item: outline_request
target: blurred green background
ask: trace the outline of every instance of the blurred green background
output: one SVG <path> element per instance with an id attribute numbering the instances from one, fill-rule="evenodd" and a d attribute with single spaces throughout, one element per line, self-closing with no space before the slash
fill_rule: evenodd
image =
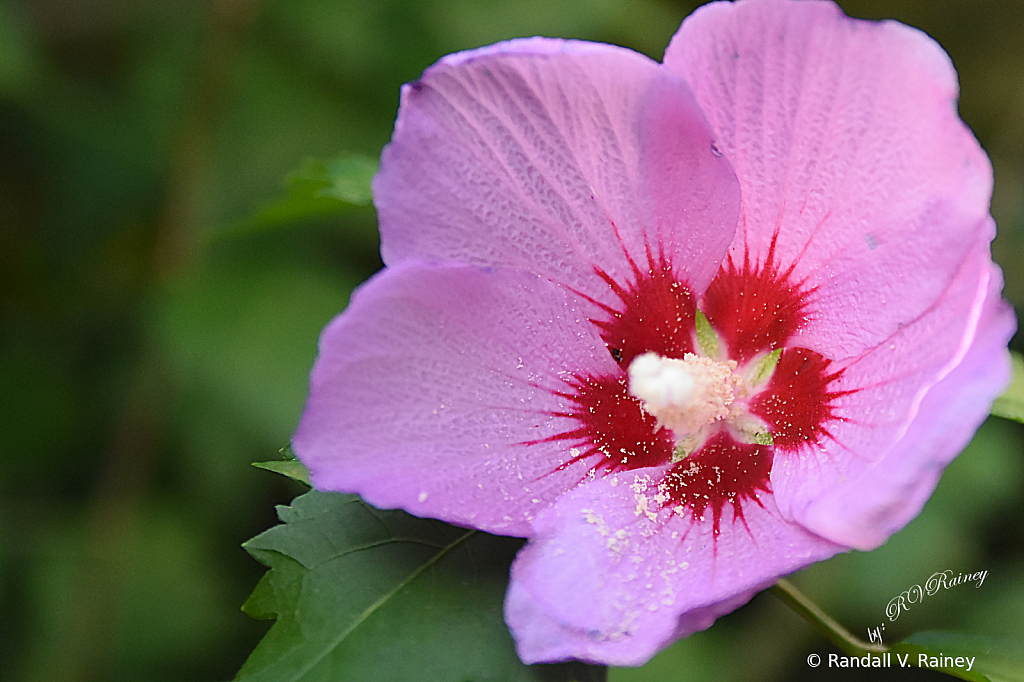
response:
<path id="1" fill-rule="evenodd" d="M 380 267 L 373 209 L 365 206 L 275 229 L 254 229 L 248 218 L 283 194 L 283 178 L 307 157 L 329 158 L 346 151 L 376 157 L 390 135 L 401 85 L 442 55 L 506 38 L 536 34 L 616 42 L 659 59 L 670 37 L 697 2 L 661 0 L 174 0 L 0 0 L 0 438 L 5 460 L 0 481 L 0 679 L 55 682 L 105 680 L 226 680 L 232 677 L 270 624 L 251 620 L 238 609 L 264 571 L 238 545 L 276 522 L 273 505 L 288 502 L 302 488 L 248 463 L 274 458 L 297 424 L 320 327 L 345 306 L 351 288 Z M 964 586 L 936 595 L 887 626 L 886 642 L 920 629 L 958 629 L 997 635 L 1024 634 L 1024 432 L 1018 424 L 990 419 L 968 451 L 953 464 L 923 514 L 877 553 L 843 555 L 804 571 L 793 580 L 861 636 L 882 622 L 889 599 L 938 570 L 990 572 L 982 589 Z M 1024 8 L 1017 0 L 840 0 L 852 17 L 897 19 L 924 29 L 950 52 L 962 82 L 961 113 L 992 157 L 997 179 L 992 209 L 1001 230 L 993 249 L 1007 276 L 1006 296 L 1021 310 L 1024 290 Z M 818 635 L 768 594 L 713 627 L 673 647 L 642 670 L 611 672 L 612 680 L 816 679 L 802 661 L 809 651 L 829 651 Z"/>

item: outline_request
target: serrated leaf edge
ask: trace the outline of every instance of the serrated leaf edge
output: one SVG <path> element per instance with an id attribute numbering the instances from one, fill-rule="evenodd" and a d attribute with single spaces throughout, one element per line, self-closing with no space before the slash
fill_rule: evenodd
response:
<path id="1" fill-rule="evenodd" d="M 391 590 L 365 609 L 353 623 L 322 649 L 320 654 L 311 658 L 307 665 L 300 669 L 295 676 L 291 678 L 292 682 L 297 682 L 322 660 L 329 652 L 334 650 L 348 636 L 377 610 L 426 570 L 434 565 L 455 548 L 475 534 L 477 530 L 469 530 L 444 547 L 435 555 L 412 572 Z M 240 682 L 246 678 L 235 678 Z"/>

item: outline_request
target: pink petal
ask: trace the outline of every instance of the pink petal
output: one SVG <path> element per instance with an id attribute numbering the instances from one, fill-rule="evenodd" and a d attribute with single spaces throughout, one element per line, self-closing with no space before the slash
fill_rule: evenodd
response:
<path id="1" fill-rule="evenodd" d="M 740 606 L 780 576 L 846 549 L 808 533 L 799 526 L 782 520 L 769 493 L 744 508 L 745 523 L 728 515 L 722 519 L 720 535 L 715 540 L 710 513 L 699 523 L 660 506 L 653 496 L 662 468 L 620 473 L 583 485 L 537 516 L 533 524 L 535 536 L 516 558 L 506 602 L 506 619 L 514 633 L 520 658 L 529 663 L 575 658 L 621 666 L 641 665 L 675 639 L 709 627 L 715 618 Z"/>
<path id="2" fill-rule="evenodd" d="M 646 267 L 648 250 L 663 253 L 693 290 L 702 290 L 716 270 L 734 233 L 740 193 L 730 165 L 713 152 L 709 127 L 683 80 L 640 54 L 607 45 L 533 38 L 450 56 L 428 69 L 421 80 L 404 87 L 393 139 L 382 155 L 381 171 L 373 183 L 385 262 L 392 264 L 411 258 L 482 265 L 509 265 L 526 269 L 607 303 L 611 292 L 593 270 L 596 264 L 616 281 L 625 284 L 635 276 L 629 259 Z"/>
<path id="3" fill-rule="evenodd" d="M 727 156 L 732 162 L 744 191 L 740 230 L 730 252 L 736 262 L 767 258 L 777 233 L 773 257 L 783 272 L 792 267 L 791 281 L 816 288 L 811 319 L 792 341 L 834 359 L 852 356 L 883 341 L 927 309 L 943 292 L 974 245 L 988 242 L 987 216 L 993 177 L 986 156 L 956 114 L 957 82 L 952 65 L 940 47 L 920 31 L 893 22 L 873 23 L 848 19 L 832 2 L 750 0 L 703 6 L 685 21 L 666 52 L 665 65 L 685 76 Z"/>
<path id="4" fill-rule="evenodd" d="M 583 461 L 556 470 L 573 456 L 562 443 L 523 444 L 564 432 L 570 420 L 550 414 L 568 411 L 567 401 L 553 392 L 567 389 L 562 377 L 566 367 L 587 367 L 606 374 L 616 370 L 614 362 L 572 295 L 533 274 L 507 269 L 483 269 L 466 266 L 432 266 L 409 260 L 382 272 L 356 292 L 347 311 L 328 326 L 320 338 L 320 354 L 311 376 L 311 396 L 292 444 L 298 456 L 310 469 L 317 489 L 358 493 L 377 508 L 403 508 L 411 513 L 510 535 L 528 535 L 531 516 L 578 482 L 589 469 Z"/>
<path id="5" fill-rule="evenodd" d="M 976 247 L 948 292 L 929 312 L 875 348 L 852 360 L 843 371 L 836 390 L 855 391 L 834 401 L 838 421 L 825 424 L 832 438 L 793 454 L 776 454 L 771 480 L 782 513 L 826 538 L 862 549 L 874 549 L 917 514 L 933 490 L 943 469 L 966 445 L 975 429 L 987 415 L 993 398 L 1009 380 L 1009 357 L 1004 348 L 1016 326 L 1011 309 L 998 297 L 1003 281 L 989 259 L 987 247 Z"/>

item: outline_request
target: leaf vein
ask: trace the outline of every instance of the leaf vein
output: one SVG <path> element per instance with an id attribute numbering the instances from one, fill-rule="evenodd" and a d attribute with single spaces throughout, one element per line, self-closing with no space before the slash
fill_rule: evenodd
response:
<path id="1" fill-rule="evenodd" d="M 434 565 L 447 554 L 478 531 L 469 530 L 446 546 L 440 549 L 438 553 L 413 571 L 390 591 L 383 595 L 363 611 L 353 623 L 329 643 L 318 656 L 314 656 L 310 662 L 297 673 L 295 680 L 299 680 L 325 657 L 328 653 L 334 649 L 350 634 L 390 599 L 427 569 Z"/>

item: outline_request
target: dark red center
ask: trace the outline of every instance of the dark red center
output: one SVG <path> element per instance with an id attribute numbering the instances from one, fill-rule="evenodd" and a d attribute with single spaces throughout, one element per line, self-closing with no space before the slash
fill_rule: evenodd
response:
<path id="1" fill-rule="evenodd" d="M 789 273 L 780 273 L 772 261 L 770 252 L 768 262 L 760 268 L 746 260 L 740 269 L 729 258 L 705 293 L 702 310 L 728 348 L 730 358 L 742 364 L 763 352 L 783 347 L 804 321 L 805 299 L 810 292 L 801 292 L 801 287 L 788 283 Z"/>
<path id="2" fill-rule="evenodd" d="M 769 478 L 774 456 L 796 456 L 799 449 L 829 436 L 828 422 L 837 419 L 832 402 L 843 393 L 829 389 L 842 372 L 831 372 L 829 360 L 810 350 L 786 345 L 807 318 L 808 302 L 814 292 L 789 281 L 791 272 L 782 272 L 773 264 L 771 251 L 765 264 L 725 262 L 705 294 L 701 307 L 725 348 L 719 352 L 743 366 L 776 349 L 783 349 L 773 374 L 764 387 L 747 402 L 747 410 L 765 422 L 773 438 L 773 446 L 740 442 L 724 422 L 717 422 L 701 448 L 671 465 L 674 441 L 670 430 L 657 428 L 657 422 L 629 392 L 626 371 L 634 357 L 650 351 L 675 359 L 694 351 L 696 302 L 692 293 L 664 259 L 651 259 L 647 269 L 634 268 L 634 281 L 625 285 L 599 272 L 619 301 L 610 307 L 593 301 L 601 312 L 592 320 L 620 369 L 611 376 L 573 375 L 561 395 L 570 407 L 557 415 L 571 419 L 576 426 L 545 440 L 564 442 L 572 455 L 560 469 L 582 460 L 590 464 L 589 475 L 668 465 L 659 486 L 664 506 L 689 513 L 696 522 L 710 510 L 717 535 L 724 507 L 731 505 L 734 521 L 743 519 L 743 504 L 751 500 L 760 505 L 759 495 L 771 493 Z"/>

